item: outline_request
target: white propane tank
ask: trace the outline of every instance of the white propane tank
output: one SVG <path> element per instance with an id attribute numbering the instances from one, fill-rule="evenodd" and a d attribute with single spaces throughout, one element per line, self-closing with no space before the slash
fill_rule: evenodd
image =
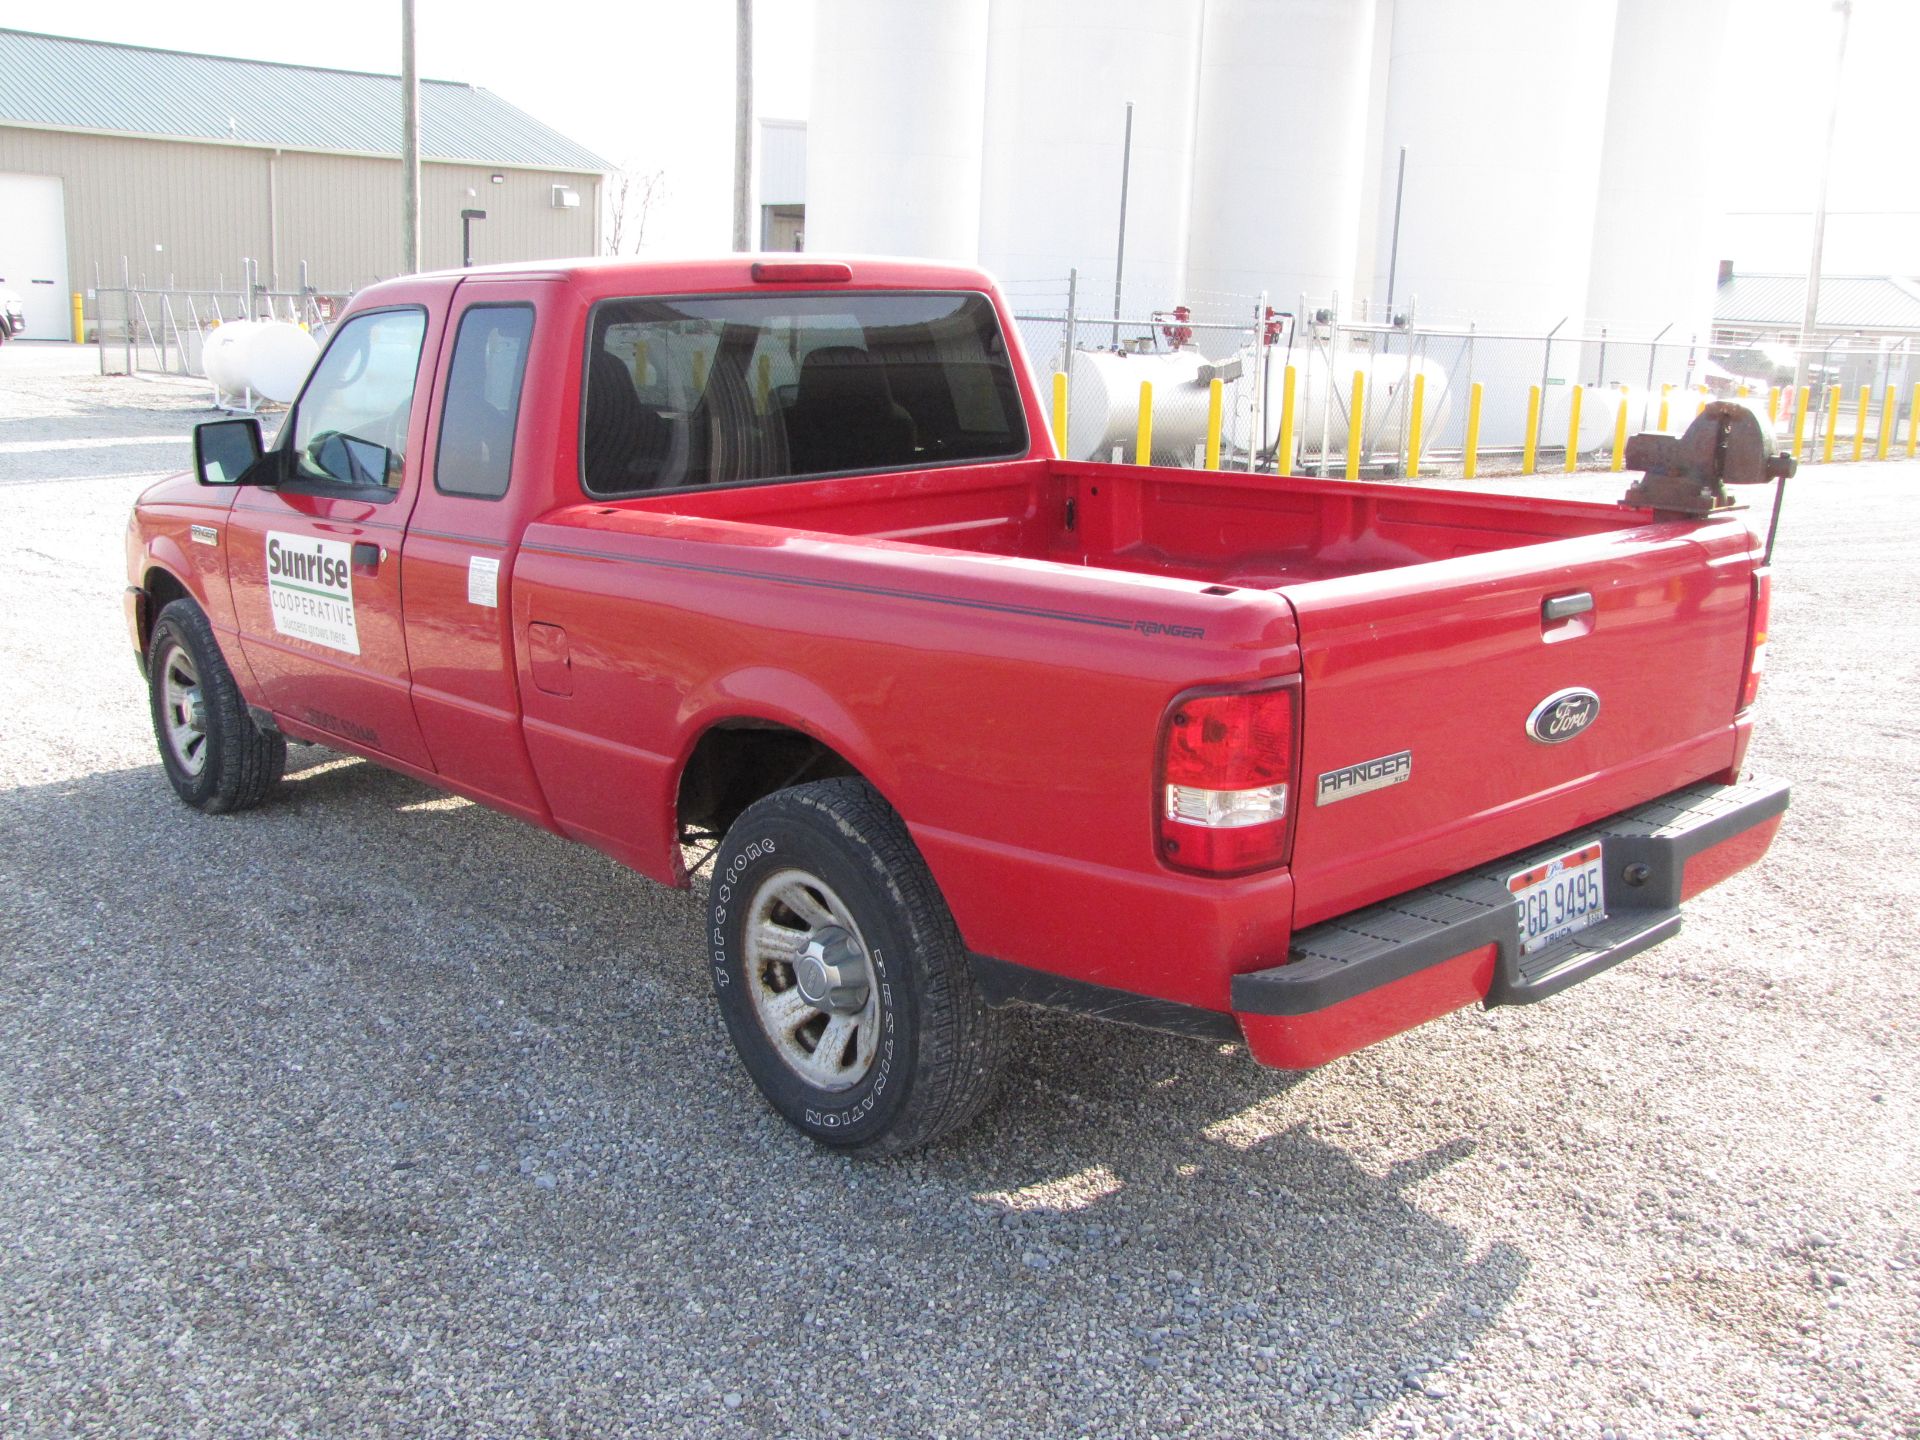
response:
<path id="1" fill-rule="evenodd" d="M 1644 424 L 1641 419 L 1645 395 L 1643 389 L 1613 386 L 1585 385 L 1577 387 L 1582 392 L 1578 447 L 1581 455 L 1611 451 L 1620 401 L 1625 397 L 1628 405 L 1628 435 L 1653 428 L 1657 419 L 1657 401 Z M 1541 450 L 1563 451 L 1568 438 L 1572 385 L 1551 385 L 1544 390 L 1539 440 Z M 1692 404 L 1672 406 L 1672 423 L 1682 430 L 1692 417 Z"/>
<path id="2" fill-rule="evenodd" d="M 1328 363 L 1324 352 L 1316 350 L 1304 355 L 1295 351 L 1296 382 L 1294 439 L 1296 458 L 1277 457 L 1283 473 L 1296 468 L 1302 456 L 1320 456 L 1324 421 L 1327 454 L 1345 456 L 1349 428 L 1347 411 L 1354 371 L 1364 373 L 1364 442 L 1376 460 L 1397 458 L 1411 400 L 1410 386 L 1414 375 L 1424 376 L 1422 415 L 1423 453 L 1438 443 L 1453 407 L 1447 370 L 1439 363 L 1398 354 L 1377 355 L 1367 350 L 1343 350 L 1335 353 L 1331 395 L 1327 388 Z M 1267 375 L 1263 422 L 1266 447 L 1278 445 L 1284 393 L 1285 351 L 1272 351 Z"/>
<path id="3" fill-rule="evenodd" d="M 1205 444 L 1210 386 L 1200 372 L 1214 363 L 1195 348 L 1174 351 L 1141 353 L 1105 350 L 1076 350 L 1069 395 L 1067 455 L 1078 460 L 1112 461 L 1116 445 L 1123 463 L 1134 463 L 1141 383 L 1152 383 L 1154 464 L 1192 466 L 1196 446 Z"/>
<path id="4" fill-rule="evenodd" d="M 292 402 L 318 354 L 318 345 L 308 333 L 289 321 L 237 320 L 220 325 L 205 337 L 201 359 L 206 375 L 220 393 L 229 396 L 253 395 L 284 403 Z"/>

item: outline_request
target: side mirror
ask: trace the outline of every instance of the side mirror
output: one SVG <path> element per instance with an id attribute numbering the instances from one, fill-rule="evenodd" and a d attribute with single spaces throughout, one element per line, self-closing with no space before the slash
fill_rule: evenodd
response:
<path id="1" fill-rule="evenodd" d="M 202 423 L 194 430 L 194 452 L 195 470 L 201 484 L 224 486 L 241 483 L 241 478 L 260 458 L 264 449 L 259 418 L 250 416 Z"/>

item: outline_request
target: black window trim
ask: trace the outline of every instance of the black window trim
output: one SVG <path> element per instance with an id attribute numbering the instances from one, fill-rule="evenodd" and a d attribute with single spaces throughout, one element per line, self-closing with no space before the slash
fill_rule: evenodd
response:
<path id="1" fill-rule="evenodd" d="M 401 496 L 402 487 L 356 484 L 332 478 L 324 479 L 299 475 L 294 439 L 299 413 L 307 392 L 336 339 L 348 325 L 366 316 L 414 311 L 424 316 L 422 338 L 416 358 L 414 389 L 417 404 L 419 372 L 425 353 L 425 342 L 432 323 L 430 307 L 420 302 L 406 302 L 365 308 L 342 315 L 334 325 L 292 405 L 288 409 L 275 449 L 284 453 L 283 465 L 286 478 L 275 489 L 327 498 L 353 498 L 379 504 L 391 504 Z"/>
<path id="2" fill-rule="evenodd" d="M 661 293 L 602 297 L 589 307 L 580 368 L 580 401 L 577 435 L 576 478 L 583 496 L 597 500 L 624 500 L 692 493 L 706 493 L 870 475 L 950 468 L 1025 460 L 1031 455 L 1033 440 L 1024 399 L 1015 407 L 1019 437 L 1017 449 L 1004 454 L 960 457 L 911 466 L 887 465 L 725 482 L 681 485 L 634 491 L 604 492 L 591 488 L 586 481 L 586 414 L 591 363 L 600 312 L 609 305 L 773 298 L 780 295 L 828 298 L 882 298 L 892 296 L 946 296 L 983 299 L 994 316 L 1018 391 L 1019 377 L 999 306 L 985 289 L 938 289 L 903 287 L 821 290 L 797 287 L 793 289 L 732 290 L 716 292 Z"/>
<path id="3" fill-rule="evenodd" d="M 496 502 L 504 501 L 511 492 L 513 459 L 517 449 L 517 433 L 522 411 L 534 330 L 538 322 L 537 306 L 526 300 L 476 300 L 460 311 L 453 327 L 453 341 L 449 352 L 446 378 L 441 390 L 439 423 L 434 436 L 433 488 L 436 494 L 462 499 Z M 508 485 L 497 495 L 484 495 L 468 491 L 450 490 L 440 484 L 441 462 L 447 411 L 447 395 L 451 387 L 459 353 L 460 335 L 468 317 L 482 309 L 487 310 L 526 310 L 533 319 L 528 328 L 526 353 L 521 356 L 519 381 L 514 398 L 514 411 L 506 465 Z"/>

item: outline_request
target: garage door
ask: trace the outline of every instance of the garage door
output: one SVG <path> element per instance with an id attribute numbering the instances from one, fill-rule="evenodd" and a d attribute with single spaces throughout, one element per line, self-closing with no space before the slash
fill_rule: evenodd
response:
<path id="1" fill-rule="evenodd" d="M 26 338 L 71 339 L 71 304 L 67 273 L 63 183 L 58 176 L 0 173 L 0 286 L 21 296 L 26 310 Z"/>

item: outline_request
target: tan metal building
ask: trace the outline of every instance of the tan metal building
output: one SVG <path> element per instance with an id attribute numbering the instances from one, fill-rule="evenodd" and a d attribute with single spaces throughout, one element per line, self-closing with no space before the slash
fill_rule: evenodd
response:
<path id="1" fill-rule="evenodd" d="M 349 291 L 402 270 L 401 99 L 398 77 L 175 52 L 0 29 L 0 287 L 15 290 L 29 303 L 29 336 L 67 335 L 69 293 L 120 284 L 123 271 L 140 287 L 237 288 L 249 258 L 268 289 L 292 289 L 305 280 L 320 291 Z M 422 171 L 422 264 L 433 269 L 462 263 L 462 209 L 486 211 L 471 227 L 474 264 L 596 254 L 600 247 L 600 204 L 608 162 L 484 89 L 454 82 L 422 80 L 420 87 Z"/>

